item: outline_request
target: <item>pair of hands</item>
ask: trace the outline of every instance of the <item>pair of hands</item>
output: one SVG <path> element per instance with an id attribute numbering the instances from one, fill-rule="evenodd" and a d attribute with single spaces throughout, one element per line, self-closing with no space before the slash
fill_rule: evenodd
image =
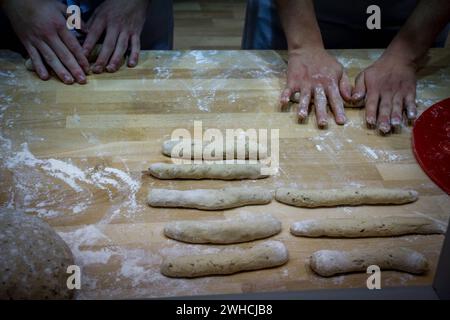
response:
<path id="1" fill-rule="evenodd" d="M 104 32 L 105 36 L 102 48 L 92 68 L 92 72 L 99 73 L 104 71 L 115 72 L 120 68 L 120 63 L 128 48 L 131 48 L 127 66 L 132 67 L 137 65 L 140 48 L 140 36 L 145 20 L 149 0 L 106 0 L 98 6 L 87 23 L 82 25 L 82 31 L 88 34 L 82 46 L 78 41 L 75 35 L 66 27 L 66 6 L 55 0 L 5 0 L 4 7 L 16 33 L 28 52 L 39 77 L 44 80 L 48 80 L 52 69 L 60 80 L 67 84 L 75 82 L 82 84 L 86 83 L 86 75 L 90 73 L 91 67 L 87 58 Z"/>
<path id="2" fill-rule="evenodd" d="M 403 110 L 406 110 L 406 115 L 409 120 L 414 120 L 417 114 L 415 101 L 416 83 L 416 65 L 407 63 L 402 57 L 386 52 L 375 62 L 357 76 L 354 88 L 351 84 L 342 65 L 322 48 L 292 49 L 289 54 L 287 82 L 286 89 L 282 92 L 280 100 L 282 106 L 287 105 L 292 94 L 299 92 L 298 116 L 300 123 L 308 117 L 308 108 L 313 97 L 317 122 L 320 129 L 328 126 L 327 101 L 333 113 L 336 123 L 341 125 L 346 122 L 344 107 L 344 102 L 351 104 L 360 104 L 365 102 L 366 112 L 366 122 L 369 128 L 377 128 L 381 133 L 386 134 L 393 128 L 397 128 L 401 125 L 403 117 Z"/>

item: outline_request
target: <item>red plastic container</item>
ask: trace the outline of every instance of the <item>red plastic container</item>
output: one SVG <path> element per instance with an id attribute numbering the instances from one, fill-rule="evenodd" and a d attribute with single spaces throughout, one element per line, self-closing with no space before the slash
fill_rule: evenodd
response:
<path id="1" fill-rule="evenodd" d="M 413 129 L 412 141 L 413 151 L 418 162 L 427 175 L 440 187 L 448 194 L 450 194 L 450 97 L 437 103 L 425 110 L 415 122 Z"/>

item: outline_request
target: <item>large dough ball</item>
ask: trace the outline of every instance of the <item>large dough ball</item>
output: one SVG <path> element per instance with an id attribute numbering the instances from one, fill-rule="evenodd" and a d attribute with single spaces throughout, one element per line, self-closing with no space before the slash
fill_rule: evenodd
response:
<path id="1" fill-rule="evenodd" d="M 74 291 L 67 288 L 67 267 L 74 264 L 73 256 L 68 246 L 56 232 L 46 223 L 37 217 L 31 216 L 19 211 L 7 210 L 0 210 L 0 299 L 71 299 Z"/>

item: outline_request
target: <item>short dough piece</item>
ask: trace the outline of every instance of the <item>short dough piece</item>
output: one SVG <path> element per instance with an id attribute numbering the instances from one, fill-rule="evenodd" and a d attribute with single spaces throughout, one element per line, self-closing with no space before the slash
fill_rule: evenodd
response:
<path id="1" fill-rule="evenodd" d="M 74 259 L 71 250 L 59 235 L 46 223 L 38 218 L 19 211 L 9 210 L 0 210 L 0 299 L 21 299 L 69 299 L 73 297 L 74 291 L 67 288 L 67 281 L 69 274 L 67 274 L 67 267 L 74 264 Z"/>
<path id="2" fill-rule="evenodd" d="M 280 202 L 291 205 L 301 207 L 325 207 L 345 205 L 387 204 L 403 204 L 416 201 L 418 197 L 418 193 L 413 190 L 374 188 L 353 188 L 333 189 L 311 190 L 302 190 L 291 188 L 281 188 L 277 189 L 275 198 Z"/>
<path id="3" fill-rule="evenodd" d="M 268 214 L 264 215 L 253 215 L 249 217 L 243 218 L 220 220 L 198 221 L 181 221 L 171 222 L 166 225 L 164 229 L 164 233 L 167 237 L 184 242 L 195 243 L 204 243 L 225 244 L 245 242 L 269 237 L 278 233 L 281 231 L 281 222 L 271 215 Z"/>
<path id="4" fill-rule="evenodd" d="M 213 189 L 175 190 L 163 189 L 151 189 L 148 195 L 148 205 L 155 207 L 173 207 L 194 208 L 206 210 L 218 210 L 238 207 L 248 205 L 266 204 L 272 201 L 272 193 L 268 190 L 257 187 L 233 187 L 235 188 Z"/>
<path id="5" fill-rule="evenodd" d="M 169 277 L 184 277 L 188 278 L 212 275 L 225 275 L 245 271 L 255 270 L 274 267 L 282 265 L 288 261 L 288 252 L 284 244 L 278 241 L 268 241 L 254 245 L 249 248 L 244 248 L 237 246 L 233 246 L 228 249 L 224 249 L 217 253 L 211 254 L 200 254 L 165 258 L 161 267 L 161 273 Z"/>
<path id="6" fill-rule="evenodd" d="M 150 166 L 149 169 L 150 174 L 155 177 L 161 179 L 211 179 L 230 180 L 253 179 L 258 179 L 268 177 L 268 175 L 262 175 L 261 172 L 262 166 L 259 164 L 179 164 L 155 163 Z"/>
<path id="7" fill-rule="evenodd" d="M 235 140 L 235 144 L 231 146 L 225 145 L 222 149 L 222 154 L 215 154 L 213 151 L 215 146 L 211 142 L 192 139 L 187 141 L 179 140 L 166 140 L 163 144 L 162 149 L 162 153 L 167 156 L 172 158 L 193 159 L 218 160 L 245 159 L 267 159 L 267 148 L 256 142 L 246 140 L 244 147 L 244 150 L 238 150 L 238 145 Z M 202 154 L 198 156 L 195 154 L 196 150 L 195 145 L 202 145 Z M 188 146 L 190 141 L 190 147 Z"/>
<path id="8" fill-rule="evenodd" d="M 366 272 L 369 265 L 375 265 L 379 266 L 381 270 L 393 270 L 402 271 L 414 274 L 420 274 L 428 271 L 428 263 L 426 258 L 420 253 L 410 249 L 399 247 L 397 248 L 368 248 L 349 251 L 327 250 L 322 250 L 314 252 L 310 259 L 310 267 L 318 274 L 325 277 L 332 276 L 338 274 L 354 272 Z"/>
<path id="9" fill-rule="evenodd" d="M 326 218 L 305 220 L 293 223 L 290 230 L 293 235 L 311 237 L 338 237 L 349 238 L 372 237 L 377 237 L 396 236 L 410 234 L 440 234 L 445 233 L 445 226 L 433 220 L 423 217 L 391 216 L 386 217 L 372 217 L 362 218 L 358 217 L 348 218 Z"/>

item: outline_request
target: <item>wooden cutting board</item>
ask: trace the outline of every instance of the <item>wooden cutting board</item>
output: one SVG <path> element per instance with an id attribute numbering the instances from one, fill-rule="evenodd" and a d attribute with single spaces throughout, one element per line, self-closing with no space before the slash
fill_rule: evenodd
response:
<path id="1" fill-rule="evenodd" d="M 0 205 L 21 208 L 48 221 L 69 244 L 82 271 L 82 287 L 77 298 L 127 298 L 353 287 L 364 287 L 368 275 L 360 273 L 323 279 L 312 273 L 307 264 L 309 254 L 318 249 L 348 249 L 372 246 L 406 246 L 420 251 L 430 259 L 431 272 L 421 277 L 395 272 L 382 272 L 382 286 L 411 286 L 431 283 L 443 239 L 441 235 L 362 239 L 312 239 L 292 237 L 287 230 L 293 221 L 316 217 L 341 217 L 402 214 L 424 215 L 447 222 L 450 212 L 450 199 L 420 169 L 411 151 L 411 127 L 404 126 L 401 133 L 383 137 L 365 128 L 363 109 L 347 110 L 349 121 L 345 126 L 336 126 L 330 118 L 329 130 L 317 130 L 314 115 L 310 116 L 307 124 L 298 125 L 294 111 L 279 112 L 278 96 L 285 83 L 286 53 L 270 51 L 204 51 L 142 52 L 139 66 L 134 69 L 122 68 L 118 73 L 89 76 L 89 84 L 66 86 L 55 80 L 41 81 L 24 69 L 22 58 L 3 50 L 0 54 Z M 290 254 L 290 261 L 282 267 L 233 275 L 185 280 L 167 278 L 158 273 L 162 257 L 173 254 L 191 254 L 203 250 L 213 253 L 219 246 L 189 245 L 164 238 L 162 231 L 165 222 L 182 219 L 213 219 L 232 218 L 241 214 L 270 212 L 283 222 L 283 232 L 272 238 L 285 242 Z M 169 160 L 160 153 L 160 145 L 177 128 L 193 129 L 193 120 L 201 120 L 204 128 L 280 129 L 280 170 L 278 175 L 259 181 L 159 181 L 144 173 L 150 163 Z M 415 203 L 402 206 L 371 206 L 307 209 L 295 208 L 275 202 L 265 206 L 250 206 L 226 211 L 210 212 L 186 209 L 159 209 L 147 207 L 145 200 L 148 189 L 154 187 L 183 189 L 243 186 L 267 187 L 294 186 L 301 188 L 327 188 L 349 186 L 365 186 L 413 188 L 420 192 L 420 199 Z M 450 95 L 450 49 L 433 49 L 427 66 L 420 72 L 417 95 L 420 111 Z M 352 78 L 381 54 L 381 50 L 333 50 Z"/>

